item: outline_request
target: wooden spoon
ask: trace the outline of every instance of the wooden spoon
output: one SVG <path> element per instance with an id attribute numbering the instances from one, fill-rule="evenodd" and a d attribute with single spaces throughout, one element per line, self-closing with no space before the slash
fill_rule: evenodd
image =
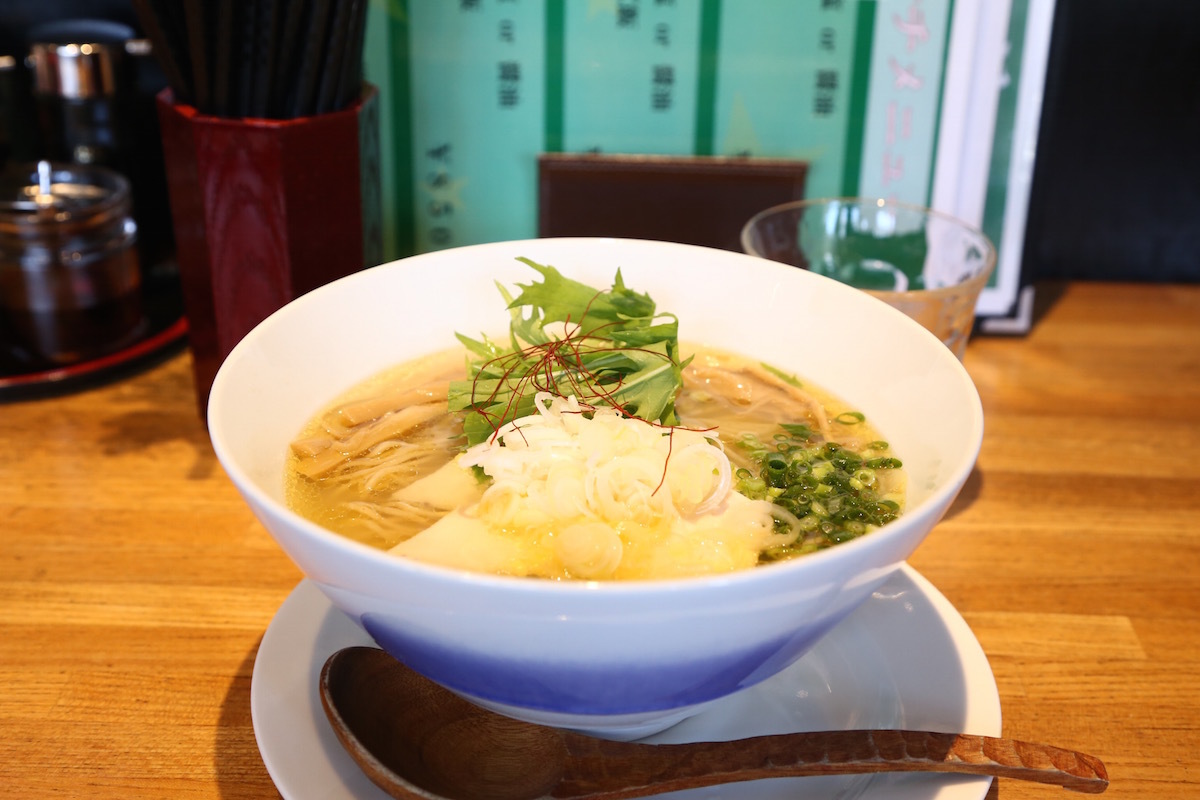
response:
<path id="1" fill-rule="evenodd" d="M 1109 783 L 1103 762 L 1093 756 L 1044 745 L 973 735 L 891 730 L 857 730 L 763 736 L 733 741 L 657 745 L 610 741 L 511 719 L 476 706 L 410 670 L 380 649 L 354 646 L 334 653 L 326 662 L 319 677 L 321 702 L 341 743 L 374 783 L 398 800 L 617 800 L 718 784 L 777 777 L 889 772 L 942 772 L 997 776 L 1053 784 L 1084 793 L 1102 793 Z"/>

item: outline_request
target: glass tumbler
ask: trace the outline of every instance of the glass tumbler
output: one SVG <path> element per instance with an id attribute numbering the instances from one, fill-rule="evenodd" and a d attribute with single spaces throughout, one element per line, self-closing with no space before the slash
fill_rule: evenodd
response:
<path id="1" fill-rule="evenodd" d="M 879 199 L 843 198 L 795 201 L 769 208 L 752 217 L 742 228 L 741 243 L 746 253 L 804 268 L 865 291 L 907 314 L 936 335 L 961 360 L 974 324 L 976 303 L 996 264 L 996 248 L 985 234 L 959 219 L 921 206 Z"/>

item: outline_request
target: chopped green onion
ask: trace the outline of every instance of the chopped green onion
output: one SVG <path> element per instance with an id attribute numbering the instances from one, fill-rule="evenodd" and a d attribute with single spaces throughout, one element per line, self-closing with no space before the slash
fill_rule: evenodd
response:
<path id="1" fill-rule="evenodd" d="M 760 362 L 760 366 L 768 372 L 786 383 L 797 388 L 801 388 L 802 384 L 798 378 L 794 375 L 783 371 L 767 363 Z"/>
<path id="2" fill-rule="evenodd" d="M 794 439 L 805 441 L 811 440 L 816 434 L 808 424 L 800 423 L 781 423 L 780 427 L 789 434 Z"/>
<path id="3" fill-rule="evenodd" d="M 864 462 L 866 467 L 873 469 L 889 469 L 900 468 L 902 464 L 901 460 L 891 457 L 881 457 L 868 460 Z"/>
<path id="4" fill-rule="evenodd" d="M 893 469 L 901 466 L 899 459 L 888 457 L 865 459 L 863 454 L 836 443 L 805 440 L 803 445 L 786 440 L 778 432 L 772 437 L 777 449 L 771 449 L 755 436 L 744 435 L 739 443 L 754 466 L 753 470 L 740 467 L 735 473 L 737 491 L 750 498 L 774 503 L 799 520 L 799 538 L 791 544 L 775 548 L 761 556 L 763 560 L 774 560 L 814 551 L 863 535 L 897 518 L 901 507 L 894 499 L 881 500 L 876 488 L 879 483 L 878 469 Z M 873 442 L 866 450 L 887 450 L 886 442 Z M 782 425 L 788 433 L 799 428 L 808 431 L 807 426 Z M 788 524 L 777 518 L 777 526 L 782 530 Z M 849 419 L 859 421 L 860 416 L 855 412 Z"/>

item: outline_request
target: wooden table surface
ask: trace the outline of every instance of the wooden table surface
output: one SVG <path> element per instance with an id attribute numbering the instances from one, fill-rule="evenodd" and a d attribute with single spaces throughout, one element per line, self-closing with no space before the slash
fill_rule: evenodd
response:
<path id="1" fill-rule="evenodd" d="M 1200 286 L 1074 284 L 1063 288 L 1028 338 L 976 338 L 964 362 L 982 394 L 987 430 L 977 468 L 956 505 L 910 561 L 959 608 L 989 657 L 1001 694 L 1004 735 L 1086 750 L 1107 762 L 1113 798 L 1180 798 L 1200 796 L 1200 307 Z M 268 798 L 278 796 L 257 751 L 250 715 L 251 671 L 262 632 L 301 576 L 242 504 L 215 458 L 195 406 L 189 355 L 185 351 L 134 376 L 64 397 L 0 404 L 0 795 L 9 798 Z M 989 798 L 1061 798 L 1058 789 L 999 780 Z"/>

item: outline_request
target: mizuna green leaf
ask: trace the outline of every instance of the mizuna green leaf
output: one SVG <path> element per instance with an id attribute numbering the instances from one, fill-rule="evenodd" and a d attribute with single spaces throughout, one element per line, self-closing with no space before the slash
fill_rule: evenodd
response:
<path id="1" fill-rule="evenodd" d="M 630 416 L 666 425 L 677 425 L 674 403 L 683 381 L 678 342 L 678 320 L 671 314 L 658 312 L 650 296 L 627 288 L 618 269 L 611 288 L 601 291 L 562 275 L 555 267 L 519 259 L 541 274 L 542 281 L 516 285 L 520 292 L 514 297 L 501 285 L 500 290 L 511 314 L 509 347 L 503 348 L 484 335 L 480 340 L 457 334 L 471 356 L 468 378 L 450 385 L 449 409 L 467 412 L 464 427 L 469 445 L 484 441 L 505 423 L 534 412 L 535 393 L 543 390 L 563 397 L 574 395 L 584 407 L 611 406 Z"/>

